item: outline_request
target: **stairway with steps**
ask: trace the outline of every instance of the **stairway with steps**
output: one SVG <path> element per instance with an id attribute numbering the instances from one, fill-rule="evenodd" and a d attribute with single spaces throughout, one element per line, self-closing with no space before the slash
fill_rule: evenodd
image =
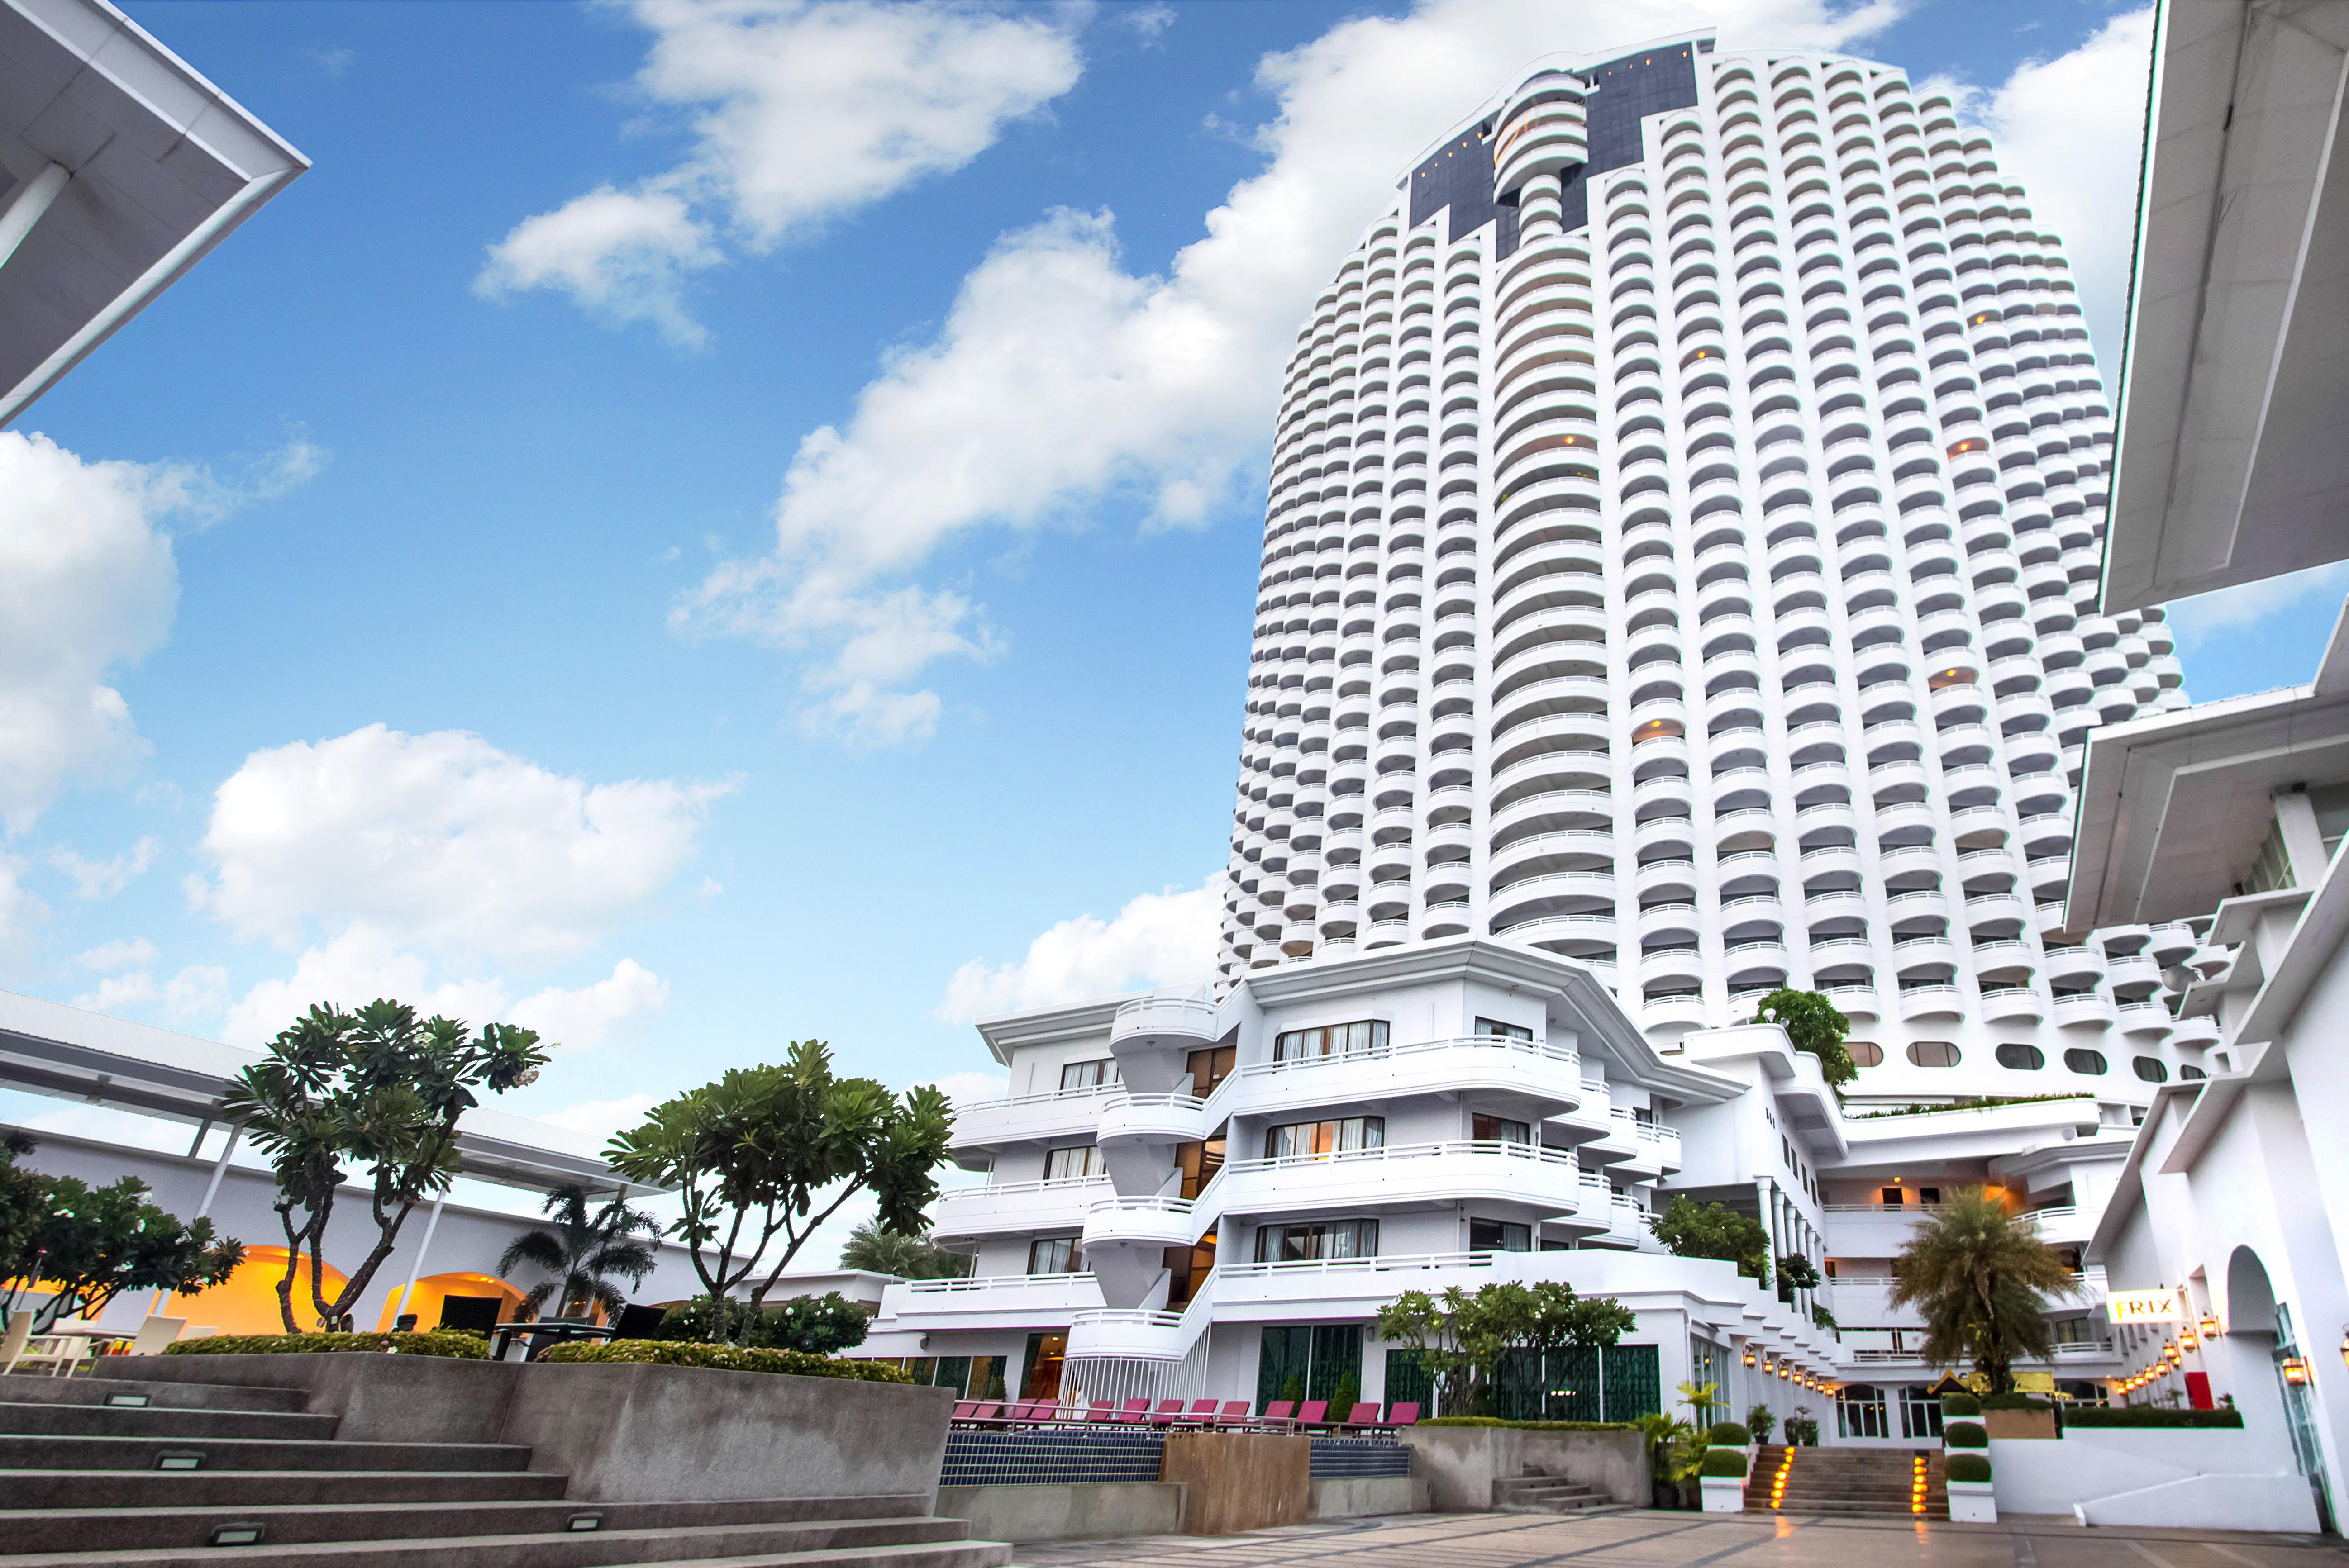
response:
<path id="1" fill-rule="evenodd" d="M 1520 1477 L 1496 1478 L 1492 1484 L 1492 1504 L 1495 1511 L 1510 1512 L 1576 1513 L 1610 1505 L 1610 1498 L 1597 1489 L 1559 1475 L 1527 1469 Z"/>
<path id="2" fill-rule="evenodd" d="M 1940 1450 L 1768 1446 L 1760 1448 L 1749 1475 L 1744 1501 L 1746 1510 L 1834 1517 L 1905 1517 L 1945 1520 L 1949 1517 L 1942 1456 Z"/>
<path id="3" fill-rule="evenodd" d="M 165 1568 L 266 1563 L 274 1568 L 610 1568 L 648 1563 L 680 1568 L 1000 1568 L 1010 1557 L 1007 1544 L 968 1540 L 965 1522 L 928 1516 L 923 1496 L 617 1503 L 565 1501 L 566 1477 L 530 1470 L 530 1449 L 511 1445 L 338 1441 L 336 1416 L 308 1413 L 302 1392 L 267 1387 L 12 1376 L 0 1379 L 0 1568 Z"/>

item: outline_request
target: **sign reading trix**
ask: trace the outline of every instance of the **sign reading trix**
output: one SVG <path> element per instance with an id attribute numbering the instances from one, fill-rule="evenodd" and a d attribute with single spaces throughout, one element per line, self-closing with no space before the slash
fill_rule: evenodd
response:
<path id="1" fill-rule="evenodd" d="M 2177 1322 L 2183 1316 L 2177 1289 L 2149 1290 L 2108 1292 L 2106 1300 L 2109 1321 L 2116 1324 Z"/>

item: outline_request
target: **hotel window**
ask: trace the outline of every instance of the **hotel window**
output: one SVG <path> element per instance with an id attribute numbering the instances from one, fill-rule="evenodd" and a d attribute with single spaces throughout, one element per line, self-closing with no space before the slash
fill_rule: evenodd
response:
<path id="1" fill-rule="evenodd" d="M 2064 1051 L 2064 1061 L 2067 1070 L 2085 1076 L 2098 1076 L 2104 1074 L 2107 1068 L 2106 1058 L 2099 1052 L 2085 1048 L 2071 1048 Z"/>
<path id="2" fill-rule="evenodd" d="M 1469 1251 L 1478 1253 L 1506 1252 L 1527 1252 L 1532 1250 L 1532 1233 L 1530 1224 L 1473 1217 L 1469 1221 Z"/>
<path id="3" fill-rule="evenodd" d="M 1377 1256 L 1379 1222 L 1375 1218 L 1326 1222 L 1261 1226 L 1257 1233 L 1257 1262 L 1296 1262 Z"/>
<path id="4" fill-rule="evenodd" d="M 2166 1064 L 2155 1057 L 2139 1056 L 2132 1059 L 2133 1073 L 2143 1081 L 2157 1084 L 2168 1082 L 2168 1071 Z"/>
<path id="5" fill-rule="evenodd" d="M 1939 1440 L 1942 1435 L 1942 1405 L 1940 1398 L 1925 1387 L 1909 1385 L 1901 1387 L 1899 1402 L 1904 1439 Z"/>
<path id="6" fill-rule="evenodd" d="M 1371 1116 L 1331 1120 L 1280 1125 L 1267 1130 L 1264 1158 L 1279 1159 L 1317 1156 L 1381 1148 L 1384 1141 L 1383 1117 Z"/>
<path id="7" fill-rule="evenodd" d="M 1114 1058 L 1100 1058 L 1063 1064 L 1061 1076 L 1061 1090 L 1065 1093 L 1099 1088 L 1119 1082 L 1119 1069 Z"/>
<path id="8" fill-rule="evenodd" d="M 1105 1168 L 1098 1145 L 1082 1145 L 1049 1150 L 1047 1155 L 1043 1179 L 1048 1181 L 1081 1180 L 1104 1174 Z"/>
<path id="9" fill-rule="evenodd" d="M 1293 1061 L 1331 1056 L 1385 1051 L 1389 1046 L 1390 1025 L 1383 1020 L 1369 1020 L 1280 1033 L 1275 1037 L 1275 1061 Z"/>
<path id="10" fill-rule="evenodd" d="M 1954 1068 L 1961 1060 L 1961 1049 L 1952 1042 L 1921 1040 L 1910 1043 L 1906 1049 L 1907 1057 L 1912 1065 L 1921 1068 Z"/>
<path id="11" fill-rule="evenodd" d="M 1528 1027 L 1479 1016 L 1475 1023 L 1475 1032 L 1478 1037 L 1495 1037 L 1528 1042 L 1534 1041 L 1534 1032 Z"/>
<path id="12" fill-rule="evenodd" d="M 2003 1068 L 2015 1070 L 2037 1070 L 2044 1068 L 2045 1060 L 2044 1053 L 2037 1047 L 2027 1044 L 2011 1043 L 2000 1045 L 1996 1049 L 1995 1055 L 1998 1065 Z"/>
<path id="13" fill-rule="evenodd" d="M 1525 1121 L 1478 1113 L 1472 1116 L 1472 1139 L 1478 1142 L 1494 1141 L 1523 1145 L 1531 1144 L 1530 1125 Z"/>
<path id="14" fill-rule="evenodd" d="M 1896 1187 L 1890 1187 L 1880 1190 L 1880 1202 L 1883 1207 L 1895 1208 L 1903 1206 L 1906 1202 L 1906 1194 L 1902 1189 Z"/>
<path id="15" fill-rule="evenodd" d="M 1061 1274 L 1084 1272 L 1081 1250 L 1081 1239 L 1078 1237 L 1041 1238 L 1031 1242 L 1027 1271 L 1030 1275 Z"/>

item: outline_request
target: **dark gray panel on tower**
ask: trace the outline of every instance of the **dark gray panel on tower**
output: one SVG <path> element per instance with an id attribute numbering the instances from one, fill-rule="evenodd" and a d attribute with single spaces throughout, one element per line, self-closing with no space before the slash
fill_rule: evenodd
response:
<path id="1" fill-rule="evenodd" d="M 1594 67 L 1584 75 L 1594 90 L 1586 101 L 1586 131 L 1589 160 L 1586 165 L 1568 170 L 1564 177 L 1562 229 L 1568 233 L 1588 226 L 1587 178 L 1642 160 L 1643 150 L 1640 125 L 1645 116 L 1694 107 L 1698 101 L 1693 45 L 1684 44 L 1623 57 Z"/>

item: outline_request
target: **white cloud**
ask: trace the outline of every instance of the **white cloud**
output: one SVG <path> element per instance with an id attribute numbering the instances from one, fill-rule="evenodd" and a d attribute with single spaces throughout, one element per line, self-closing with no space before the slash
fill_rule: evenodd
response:
<path id="1" fill-rule="evenodd" d="M 484 973 L 450 979 L 423 954 L 402 947 L 379 927 L 357 923 L 326 942 L 302 951 L 290 975 L 259 982 L 226 1011 L 225 1040 L 251 1045 L 267 1041 L 317 1002 L 353 1009 L 383 996 L 409 1003 L 424 1015 L 442 1014 L 477 1026 L 492 1021 L 513 1023 L 540 1031 L 547 1047 L 591 1047 L 601 1043 L 618 1022 L 667 1006 L 667 984 L 632 960 L 621 959 L 609 977 L 574 991 L 551 986 L 517 1001 L 504 978 Z M 225 972 L 191 970 L 173 982 L 175 987 L 217 976 L 215 1009 L 225 1000 Z"/>
<path id="2" fill-rule="evenodd" d="M 991 968 L 978 959 L 964 964 L 951 977 L 938 1017 L 961 1024 L 1005 1012 L 1077 1002 L 1129 990 L 1195 984 L 1213 976 L 1223 882 L 1218 875 L 1200 888 L 1137 896 L 1109 922 L 1089 914 L 1060 922 L 1032 941 L 1024 960 Z"/>
<path id="3" fill-rule="evenodd" d="M 0 432 L 0 819 L 10 834 L 25 831 L 69 781 L 118 777 L 147 752 L 125 701 L 108 677 L 157 647 L 168 634 L 176 605 L 177 580 L 171 544 L 157 522 L 184 501 L 184 490 L 165 469 L 129 462 L 84 462 L 43 436 Z"/>
<path id="4" fill-rule="evenodd" d="M 680 197 L 660 190 L 626 192 L 606 186 L 523 222 L 491 251 L 491 260 L 474 286 L 484 298 L 502 299 L 535 287 L 559 287 L 592 315 L 611 325 L 650 324 L 678 346 L 698 348 L 708 335 L 687 310 L 680 292 L 683 277 L 722 260 L 722 252 Z"/>
<path id="5" fill-rule="evenodd" d="M 158 950 L 150 941 L 142 938 L 134 940 L 113 940 L 79 954 L 75 961 L 78 966 L 94 973 L 112 973 L 151 965 L 159 955 Z"/>
<path id="6" fill-rule="evenodd" d="M 957 1105 L 987 1103 L 1002 1099 L 1009 1090 L 1009 1078 L 993 1074 L 972 1071 L 950 1075 L 937 1079 L 922 1081 L 938 1089 Z"/>
<path id="7" fill-rule="evenodd" d="M 691 854 L 709 803 L 730 788 L 646 779 L 595 785 L 556 774 L 460 730 L 410 735 L 378 724 L 319 743 L 300 742 L 254 753 L 217 789 L 202 851 L 215 875 L 190 881 L 191 896 L 242 937 L 264 936 L 288 947 L 319 930 L 333 937 L 368 933 L 354 950 L 424 950 L 461 966 L 485 958 L 544 963 L 575 956 L 662 891 Z"/>
<path id="8" fill-rule="evenodd" d="M 2024 185 L 2034 218 L 2062 238 L 2078 285 L 2085 316 L 2108 379 L 2117 376 L 2135 235 L 2152 36 L 2150 7 L 2111 16 L 2080 46 L 2061 56 L 2027 61 L 1994 89 L 1959 89 L 1963 110 L 1994 138 L 2002 168 Z"/>
<path id="9" fill-rule="evenodd" d="M 229 979 L 226 968 L 215 965 L 191 965 L 181 970 L 164 987 L 161 998 L 167 1014 L 181 1019 L 212 1018 L 220 1015 L 228 1005 Z"/>
<path id="10" fill-rule="evenodd" d="M 669 1000 L 668 984 L 631 959 L 623 958 L 607 978 L 574 992 L 552 987 L 524 998 L 508 1010 L 507 1020 L 538 1032 L 548 1046 L 587 1047 L 602 1045 L 616 1024 L 626 1018 L 662 1010 Z"/>
<path id="11" fill-rule="evenodd" d="M 558 288 L 604 321 L 647 321 L 688 347 L 704 340 L 679 292 L 686 274 L 724 259 L 727 242 L 760 253 L 925 178 L 961 168 L 995 141 L 1004 127 L 1070 89 L 1081 67 L 1070 28 L 1082 6 L 1010 15 L 950 3 L 879 4 L 848 0 L 636 0 L 631 13 L 655 37 L 635 86 L 650 104 L 688 114 L 698 145 L 683 163 L 626 191 L 607 185 L 523 222 L 493 247 L 476 288 L 492 298 L 538 286 Z"/>
<path id="12" fill-rule="evenodd" d="M 290 975 L 261 982 L 228 1008 L 222 1039 L 234 1044 L 263 1045 L 319 1002 L 351 1009 L 385 996 L 408 1003 L 425 1015 L 441 1014 L 476 1024 L 500 1020 L 512 994 L 502 981 L 492 975 L 435 982 L 426 956 L 400 945 L 388 933 L 372 923 L 354 923 L 324 944 L 304 950 Z"/>
<path id="13" fill-rule="evenodd" d="M 50 865 L 68 875 L 77 883 L 77 895 L 85 902 L 110 898 L 152 866 L 162 848 L 160 841 L 150 836 L 141 838 L 129 850 L 107 861 L 89 861 L 64 845 L 52 848 L 44 856 Z"/>
<path id="14" fill-rule="evenodd" d="M 537 1114 L 532 1119 L 604 1140 L 640 1123 L 647 1112 L 657 1102 L 656 1097 L 646 1092 L 608 1100 L 580 1102 L 550 1113 Z"/>
<path id="15" fill-rule="evenodd" d="M 2309 568 L 2172 602 L 2165 611 L 2181 650 L 2190 651 L 2216 634 L 2257 626 L 2274 614 L 2316 597 L 2337 601 L 2349 587 L 2349 561 Z M 2280 671 L 2279 679 L 2305 679 L 2305 676 Z"/>
<path id="16" fill-rule="evenodd" d="M 1394 195 L 1395 172 L 1510 72 L 1541 51 L 1634 42 L 1679 27 L 1717 25 L 1737 41 L 1837 46 L 1880 27 L 1898 13 L 1890 3 L 1835 9 L 1822 0 L 1748 0 L 1739 5 L 1651 4 L 1640 0 L 1430 0 L 1402 18 L 1350 18 L 1309 44 L 1260 61 L 1257 84 L 1278 98 L 1278 116 L 1256 136 L 1268 163 L 1206 219 L 1206 233 L 1160 275 L 1138 275 L 1123 266 L 1110 213 L 1060 211 L 1003 238 L 967 280 L 935 340 L 891 356 L 843 428 L 823 427 L 803 438 L 782 486 L 774 552 L 761 560 L 724 563 L 677 606 L 674 624 L 758 638 L 805 658 L 813 724 L 869 741 L 919 740 L 936 721 L 937 697 L 914 687 L 927 664 L 990 649 L 980 612 L 964 597 L 902 583 L 948 542 L 985 523 L 1029 531 L 1069 521 L 1079 504 L 1118 490 L 1140 494 L 1159 525 L 1197 524 L 1229 497 L 1238 466 L 1263 449 L 1284 360 L 1302 315 L 1346 249 Z"/>

